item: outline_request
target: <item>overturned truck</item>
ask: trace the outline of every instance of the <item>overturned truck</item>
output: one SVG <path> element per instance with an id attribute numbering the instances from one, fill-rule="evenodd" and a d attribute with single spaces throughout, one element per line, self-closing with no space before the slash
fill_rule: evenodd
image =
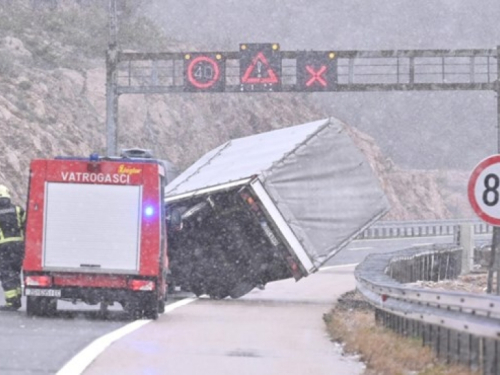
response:
<path id="1" fill-rule="evenodd" d="M 365 157 L 355 145 L 344 124 L 332 118 L 232 140 L 209 152 L 167 185 L 165 199 L 170 215 L 182 218 L 169 232 L 169 260 L 172 279 L 175 285 L 199 295 L 208 294 L 211 298 L 240 297 L 257 286 L 262 286 L 271 281 L 292 278 L 299 279 L 315 272 L 362 231 L 387 212 L 388 203 Z"/>

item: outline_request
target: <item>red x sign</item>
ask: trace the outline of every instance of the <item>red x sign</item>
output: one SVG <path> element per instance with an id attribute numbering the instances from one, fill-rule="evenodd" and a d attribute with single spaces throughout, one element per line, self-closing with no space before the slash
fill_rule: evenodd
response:
<path id="1" fill-rule="evenodd" d="M 296 62 L 296 91 L 306 91 L 310 92 L 317 91 L 335 91 L 337 86 L 337 59 L 335 53 L 330 51 L 305 51 L 297 53 Z"/>
<path id="2" fill-rule="evenodd" d="M 321 86 L 326 87 L 327 83 L 323 75 L 326 73 L 327 69 L 326 65 L 322 65 L 317 71 L 315 71 L 313 66 L 307 64 L 306 69 L 307 71 L 310 75 L 310 79 L 306 82 L 306 86 L 308 87 L 312 86 L 315 82 L 319 83 Z"/>

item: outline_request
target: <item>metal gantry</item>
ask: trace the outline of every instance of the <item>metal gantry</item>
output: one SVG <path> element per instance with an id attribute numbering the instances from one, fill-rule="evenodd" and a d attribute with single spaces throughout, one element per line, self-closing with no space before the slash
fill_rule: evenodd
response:
<path id="1" fill-rule="evenodd" d="M 336 69 L 336 82 L 329 90 L 311 90 L 316 91 L 351 92 L 382 91 L 422 91 L 445 90 L 495 90 L 498 72 L 497 49 L 472 49 L 470 50 L 415 50 L 359 51 L 335 51 Z M 116 71 L 115 90 L 118 95 L 122 94 L 171 93 L 186 92 L 186 78 L 185 60 L 189 53 L 135 53 L 115 51 L 115 58 L 108 68 Z M 276 72 L 282 83 L 280 89 L 271 91 L 294 92 L 305 91 L 297 83 L 297 77 L 302 73 L 297 70 L 297 56 L 303 52 L 280 51 L 282 67 L 280 72 Z M 246 92 L 241 89 L 242 70 L 240 64 L 241 52 L 220 52 L 225 64 L 225 87 L 223 92 Z"/>

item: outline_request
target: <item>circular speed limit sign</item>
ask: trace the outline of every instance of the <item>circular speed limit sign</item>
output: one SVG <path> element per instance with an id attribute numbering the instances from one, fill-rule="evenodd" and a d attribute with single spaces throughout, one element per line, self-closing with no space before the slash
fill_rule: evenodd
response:
<path id="1" fill-rule="evenodd" d="M 215 84 L 219 80 L 220 74 L 219 68 L 217 62 L 209 57 L 205 56 L 196 56 L 190 63 L 187 68 L 188 78 L 189 82 L 195 87 L 199 89 L 204 89 L 209 88 Z"/>
<path id="2" fill-rule="evenodd" d="M 481 219 L 494 226 L 500 226 L 500 155 L 493 155 L 480 162 L 474 169 L 470 177 L 468 185 L 468 195 L 469 201 L 474 211 Z"/>

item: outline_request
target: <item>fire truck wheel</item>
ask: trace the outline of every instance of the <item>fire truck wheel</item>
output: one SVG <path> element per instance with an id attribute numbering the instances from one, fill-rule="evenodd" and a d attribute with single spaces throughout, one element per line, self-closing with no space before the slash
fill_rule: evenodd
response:
<path id="1" fill-rule="evenodd" d="M 40 315 L 40 301 L 36 298 L 38 297 L 28 296 L 27 299 L 27 304 L 26 309 L 28 317 L 29 316 L 36 316 Z"/>
<path id="2" fill-rule="evenodd" d="M 159 300 L 158 303 L 158 312 L 159 314 L 163 314 L 165 311 L 165 300 Z"/>
<path id="3" fill-rule="evenodd" d="M 158 300 L 152 300 L 145 308 L 143 312 L 143 314 L 144 318 L 149 319 L 155 320 L 158 319 L 159 313 L 160 308 Z"/>
<path id="4" fill-rule="evenodd" d="M 142 311 L 140 307 L 138 302 L 134 301 L 127 301 L 123 306 L 129 317 L 133 320 L 137 320 L 142 318 Z"/>
<path id="5" fill-rule="evenodd" d="M 56 314 L 57 308 L 57 299 L 53 298 L 45 297 L 39 297 L 27 296 L 27 316 L 52 316 Z"/>

